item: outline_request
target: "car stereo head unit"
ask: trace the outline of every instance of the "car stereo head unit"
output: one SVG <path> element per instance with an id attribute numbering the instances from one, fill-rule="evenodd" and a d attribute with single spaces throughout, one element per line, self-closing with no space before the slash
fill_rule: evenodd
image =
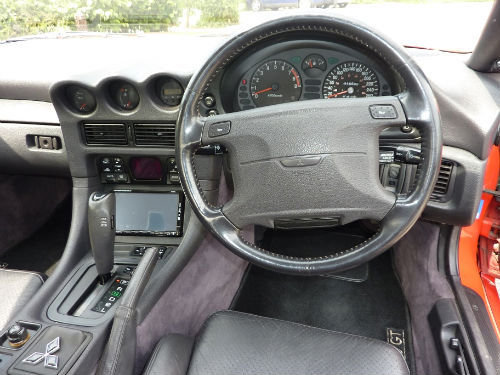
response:
<path id="1" fill-rule="evenodd" d="M 184 196 L 181 191 L 158 192 L 146 192 L 126 190 L 115 190 L 116 202 L 115 226 L 117 235 L 158 236 L 169 236 L 178 237 L 182 236 L 182 231 L 184 208 Z"/>

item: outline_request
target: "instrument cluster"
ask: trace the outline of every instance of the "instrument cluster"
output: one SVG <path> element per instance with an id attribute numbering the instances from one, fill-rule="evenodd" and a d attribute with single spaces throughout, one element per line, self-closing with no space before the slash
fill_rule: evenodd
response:
<path id="1" fill-rule="evenodd" d="M 234 67 L 228 71 L 221 87 L 223 91 L 229 79 L 233 82 L 231 91 L 236 93 L 233 97 L 232 109 L 236 111 L 301 100 L 363 97 L 384 96 L 393 95 L 396 91 L 389 82 L 386 71 L 381 63 L 358 51 L 344 46 L 331 43 L 311 41 L 307 47 L 302 47 L 308 42 L 298 41 L 299 47 L 293 48 L 294 43 L 284 43 L 267 47 L 236 63 Z"/>

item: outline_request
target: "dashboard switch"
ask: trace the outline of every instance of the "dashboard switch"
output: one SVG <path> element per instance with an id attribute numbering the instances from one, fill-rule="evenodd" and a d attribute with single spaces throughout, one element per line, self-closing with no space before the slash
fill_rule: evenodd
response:
<path id="1" fill-rule="evenodd" d="M 214 106 L 215 102 L 215 98 L 213 96 L 209 95 L 204 98 L 204 102 L 207 107 L 211 107 Z"/>
<path id="2" fill-rule="evenodd" d="M 395 109 L 392 105 L 372 105 L 369 107 L 371 115 L 374 119 L 396 119 L 397 117 L 397 113 Z"/>
<path id="3" fill-rule="evenodd" d="M 211 124 L 209 125 L 208 134 L 210 138 L 221 136 L 228 134 L 230 132 L 231 124 L 229 121 L 224 121 L 226 122 L 222 122 Z"/>

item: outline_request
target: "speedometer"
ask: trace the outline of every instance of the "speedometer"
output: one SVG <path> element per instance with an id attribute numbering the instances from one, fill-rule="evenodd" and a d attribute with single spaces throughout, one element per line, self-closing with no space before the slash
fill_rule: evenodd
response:
<path id="1" fill-rule="evenodd" d="M 259 66 L 252 75 L 250 89 L 251 96 L 256 106 L 259 107 L 295 101 L 299 100 L 302 89 L 301 79 L 299 74 L 293 66 L 285 61 L 281 60 L 271 60 Z"/>
<path id="2" fill-rule="evenodd" d="M 323 86 L 323 98 L 334 98 L 341 97 L 345 98 L 362 97 L 371 97 L 379 95 L 379 79 L 373 70 L 361 62 L 355 61 L 350 61 L 336 65 L 329 73 L 325 79 Z"/>

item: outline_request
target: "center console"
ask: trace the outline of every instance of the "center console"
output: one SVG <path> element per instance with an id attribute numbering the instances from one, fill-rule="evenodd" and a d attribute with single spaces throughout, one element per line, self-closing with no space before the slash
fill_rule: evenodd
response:
<path id="1" fill-rule="evenodd" d="M 103 191 L 94 193 L 89 197 L 88 222 L 93 261 L 80 268 L 48 308 L 48 318 L 58 322 L 91 326 L 103 323 L 113 314 L 133 275 L 138 263 L 148 248 L 153 246 L 157 249 L 159 257 L 158 268 L 168 261 L 169 257 L 174 253 L 184 234 L 185 212 L 185 201 L 184 196 L 178 185 L 173 187 L 169 180 L 175 167 L 168 163 L 164 170 L 159 157 L 133 158 L 113 156 L 115 157 L 98 157 L 98 168 L 106 165 L 120 171 L 112 173 L 126 175 L 127 184 L 112 183 L 108 181 L 101 186 Z M 164 183 L 150 185 L 146 183 L 136 184 L 138 176 L 142 178 L 146 177 L 151 181 Z M 101 176 L 106 175 L 107 171 L 101 172 Z"/>

